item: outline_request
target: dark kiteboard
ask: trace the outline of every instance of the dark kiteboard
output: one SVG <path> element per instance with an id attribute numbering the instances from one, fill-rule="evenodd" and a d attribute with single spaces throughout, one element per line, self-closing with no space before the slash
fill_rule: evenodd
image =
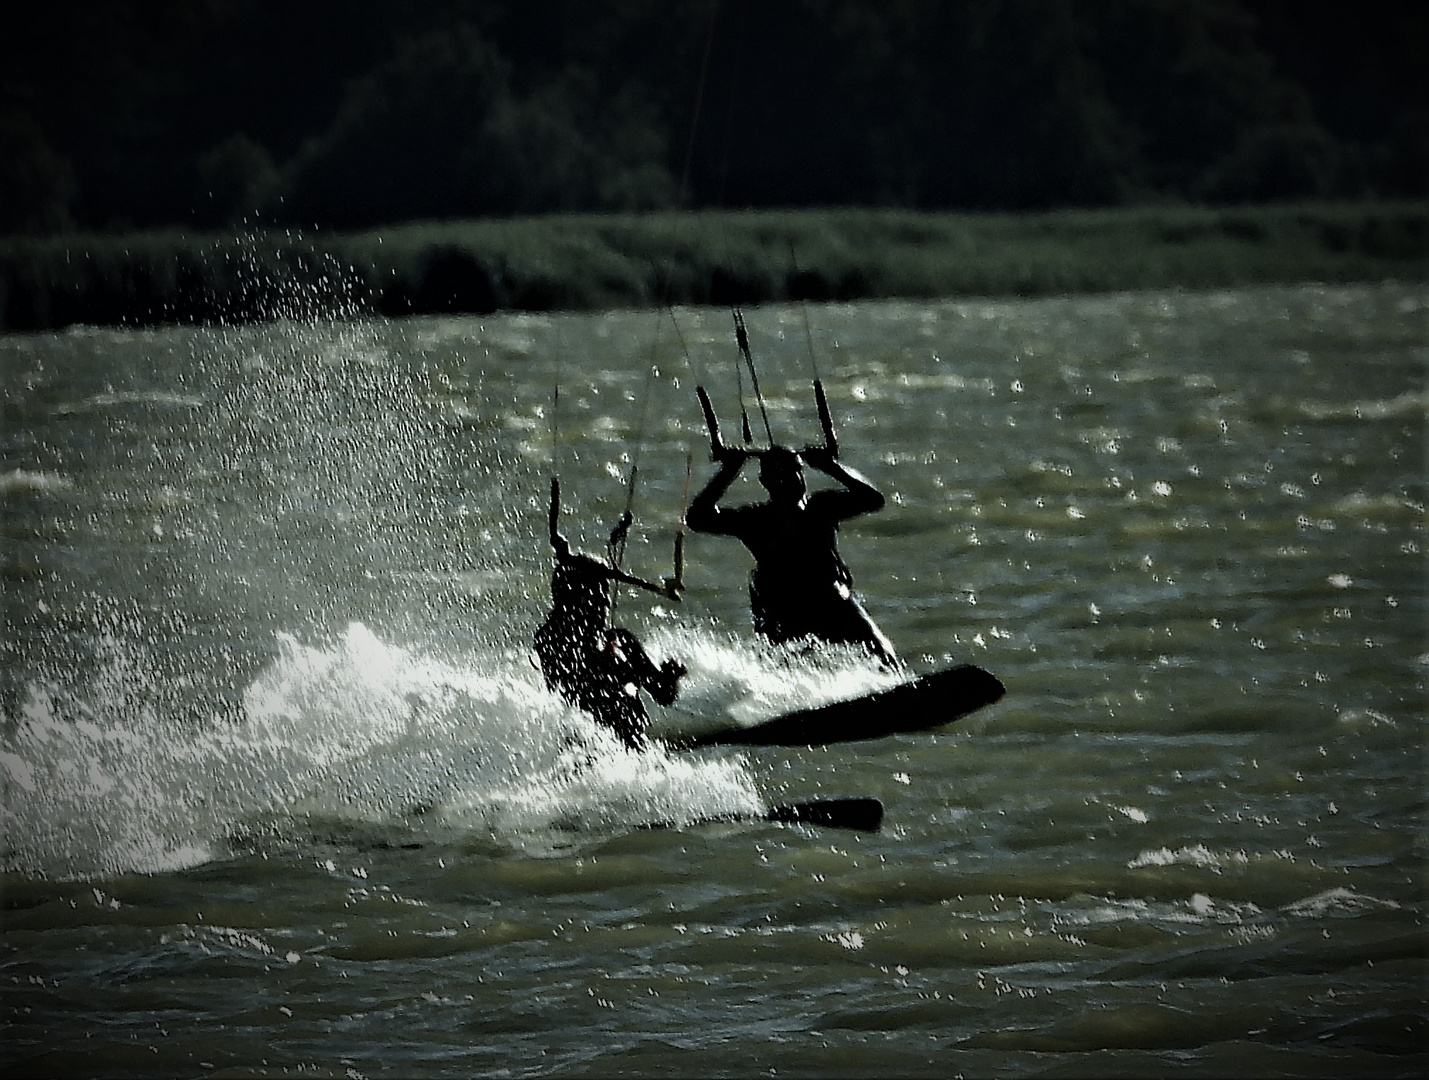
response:
<path id="1" fill-rule="evenodd" d="M 672 747 L 683 749 L 718 745 L 809 746 L 868 740 L 896 734 L 920 732 L 942 727 L 1002 698 L 1006 689 L 994 675 L 974 665 L 959 665 L 858 697 L 787 713 L 755 725 L 662 740 Z"/>
<path id="2" fill-rule="evenodd" d="M 679 824 L 672 822 L 654 822 L 641 827 L 649 829 L 657 829 L 743 822 L 771 822 L 785 824 L 803 824 L 867 832 L 879 832 L 884 814 L 884 807 L 878 799 L 870 797 L 843 797 L 776 806 L 753 813 L 734 813 L 715 815 Z"/>

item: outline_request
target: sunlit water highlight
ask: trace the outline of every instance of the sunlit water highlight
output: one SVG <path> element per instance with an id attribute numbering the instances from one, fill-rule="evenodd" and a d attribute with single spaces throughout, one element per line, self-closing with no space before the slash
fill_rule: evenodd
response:
<path id="1" fill-rule="evenodd" d="M 1425 1066 L 1424 861 L 1426 303 L 1423 288 L 1387 285 L 994 302 L 884 303 L 809 308 L 815 358 L 848 456 L 890 495 L 885 512 L 846 526 L 842 545 L 867 606 L 917 671 L 971 660 L 1003 678 L 1008 698 L 948 731 L 838 747 L 631 754 L 544 689 L 528 650 L 546 601 L 545 482 L 560 471 L 571 533 L 595 549 L 620 512 L 632 457 L 640 467 L 629 567 L 651 578 L 668 573 L 689 453 L 699 482 L 710 470 L 693 384 L 706 384 L 732 433 L 740 410 L 727 312 L 636 313 L 369 321 L 11 337 L 1 341 L 5 624 L 3 705 L 5 1064 L 51 1075 L 646 1075 L 1145 1075 L 1151 1073 L 1419 1076 Z M 749 640 L 743 551 L 717 538 L 690 537 L 684 602 L 622 596 L 617 616 L 691 669 L 680 702 L 655 717 L 661 733 L 736 724 L 888 683 L 849 655 L 783 657 Z M 816 440 L 809 347 L 797 307 L 747 311 L 771 428 L 782 441 Z M 759 823 L 690 824 L 788 801 L 876 794 L 889 811 L 878 835 Z"/>

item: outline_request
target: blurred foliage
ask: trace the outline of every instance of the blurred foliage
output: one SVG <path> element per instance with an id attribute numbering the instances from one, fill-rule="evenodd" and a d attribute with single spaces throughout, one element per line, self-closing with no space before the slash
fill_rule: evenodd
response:
<path id="1" fill-rule="evenodd" d="M 76 323 L 124 325 L 316 318 L 361 314 L 485 313 L 500 309 L 546 310 L 901 297 L 1020 295 L 1175 287 L 1236 287 L 1298 281 L 1426 280 L 1429 272 L 1429 202 L 1356 202 L 1215 208 L 1147 207 L 976 214 L 867 208 L 557 215 L 398 225 L 378 229 L 306 235 L 294 229 L 200 233 L 172 230 L 126 234 L 11 238 L 0 242 L 0 331 L 44 331 Z"/>
<path id="2" fill-rule="evenodd" d="M 71 224 L 70 207 L 75 191 L 74 171 L 69 161 L 56 152 L 32 118 L 17 112 L 0 115 L 0 233 L 59 232 Z"/>
<path id="3" fill-rule="evenodd" d="M 1348 10 L 1336 0 L 717 0 L 415 0 L 78 0 L 12 11 L 0 48 L 0 231 L 13 235 L 162 226 L 288 225 L 354 228 L 413 220 L 672 207 L 870 206 L 994 210 L 1188 203 L 1228 204 L 1311 198 L 1418 198 L 1429 192 L 1429 95 L 1421 68 L 1429 24 L 1422 5 L 1365 0 Z"/>
<path id="4" fill-rule="evenodd" d="M 201 226 L 242 225 L 251 209 L 271 201 L 279 181 L 277 170 L 268 152 L 246 135 L 238 134 L 226 138 L 200 157 L 196 163 L 198 187 L 195 198 L 195 220 Z"/>

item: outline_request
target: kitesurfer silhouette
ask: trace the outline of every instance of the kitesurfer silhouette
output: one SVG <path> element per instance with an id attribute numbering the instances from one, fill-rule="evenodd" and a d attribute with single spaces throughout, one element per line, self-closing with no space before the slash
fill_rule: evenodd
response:
<path id="1" fill-rule="evenodd" d="M 758 452 L 723 446 L 707 398 L 700 396 L 711 428 L 712 454 L 721 467 L 691 503 L 686 520 L 691 531 L 735 537 L 743 542 L 755 559 L 749 590 L 755 631 L 777 644 L 804 638 L 861 645 L 890 667 L 903 667 L 891 644 L 852 593 L 852 575 L 838 552 L 836 534 L 842 520 L 883 508 L 885 498 L 864 476 L 838 462 L 835 442 L 797 452 L 777 445 Z M 718 505 L 747 458 L 759 457 L 759 479 L 770 497 L 764 502 L 725 509 Z M 839 482 L 843 488 L 808 492 L 803 466 L 807 465 Z"/>
<path id="2" fill-rule="evenodd" d="M 649 717 L 639 692 L 644 689 L 661 705 L 670 705 L 678 694 L 678 681 L 687 671 L 684 665 L 670 658 L 657 667 L 631 631 L 608 626 L 612 605 L 611 582 L 625 583 L 677 600 L 679 585 L 671 579 L 661 586 L 620 571 L 612 554 L 632 521 L 628 509 L 611 535 L 612 558 L 605 560 L 574 551 L 559 530 L 559 481 L 552 477 L 549 514 L 550 540 L 556 556 L 551 582 L 552 610 L 535 634 L 534 646 L 547 685 L 617 734 L 631 749 L 642 750 L 646 745 L 644 733 Z"/>

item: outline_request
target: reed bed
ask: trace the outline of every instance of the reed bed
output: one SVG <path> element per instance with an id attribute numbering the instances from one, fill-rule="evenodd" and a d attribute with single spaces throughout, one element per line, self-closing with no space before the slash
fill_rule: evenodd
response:
<path id="1" fill-rule="evenodd" d="M 1374 202 L 1221 208 L 1151 207 L 1012 215 L 848 209 L 587 215 L 417 223 L 346 234 L 270 229 L 233 233 L 165 232 L 0 239 L 0 330 L 47 331 L 74 324 L 141 325 L 382 314 L 485 313 L 498 310 L 589 310 L 673 304 L 753 304 L 797 299 L 817 301 L 891 297 L 1024 296 L 1163 288 L 1213 288 L 1302 281 L 1425 280 L 1429 275 L 1429 202 Z"/>

